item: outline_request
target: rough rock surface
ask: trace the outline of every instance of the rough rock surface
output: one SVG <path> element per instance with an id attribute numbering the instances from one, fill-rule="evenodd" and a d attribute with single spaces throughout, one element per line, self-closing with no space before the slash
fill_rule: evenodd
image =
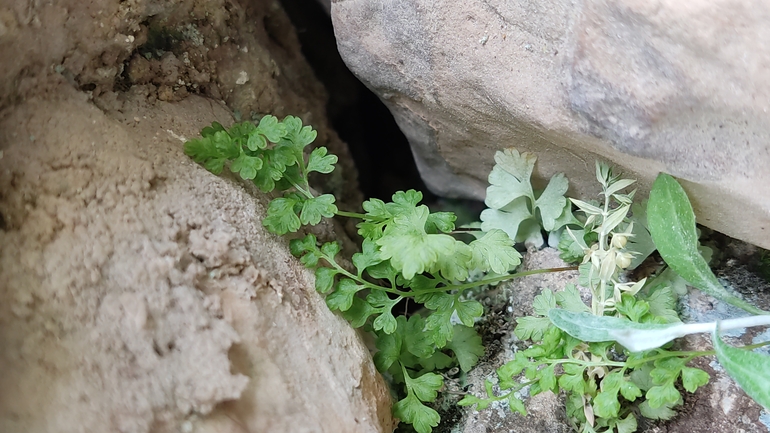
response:
<path id="1" fill-rule="evenodd" d="M 332 3 L 332 15 L 340 51 L 351 70 L 386 102 L 409 140 L 425 181 L 432 190 L 443 195 L 482 198 L 495 150 L 511 146 L 535 152 L 540 159 L 535 173 L 542 179 L 564 171 L 571 181 L 572 194 L 593 198 L 598 191 L 593 172 L 594 159 L 608 160 L 639 179 L 643 192 L 660 170 L 682 178 L 702 224 L 770 249 L 770 146 L 770 114 L 770 47 L 767 24 L 770 17 L 769 4 L 747 0 L 678 2 L 673 0 L 647 1 L 564 0 L 528 1 L 475 0 L 462 2 L 443 0 L 340 0 Z"/>
<path id="2" fill-rule="evenodd" d="M 250 1 L 245 9 L 235 2 L 211 1 L 154 2 L 100 0 L 92 2 L 68 1 L 46 4 L 17 1 L 0 4 L 0 133 L 0 371 L 0 432 L 19 432 L 361 432 L 392 431 L 389 393 L 358 334 L 329 310 L 313 288 L 313 275 L 289 254 L 287 240 L 267 233 L 260 224 L 268 198 L 235 178 L 213 176 L 181 153 L 183 141 L 214 121 L 232 123 L 232 111 L 299 115 L 319 128 L 318 143 L 329 146 L 345 160 L 344 146 L 325 125 L 322 90 L 301 58 L 290 25 L 277 4 Z M 344 166 L 323 188 L 355 200 L 354 173 Z M 334 236 L 334 226 L 320 226 L 321 235 Z"/>

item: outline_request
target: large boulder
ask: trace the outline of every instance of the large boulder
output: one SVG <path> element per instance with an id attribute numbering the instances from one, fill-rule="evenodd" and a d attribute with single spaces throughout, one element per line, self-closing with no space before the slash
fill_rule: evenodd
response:
<path id="1" fill-rule="evenodd" d="M 639 180 L 642 195 L 660 170 L 680 177 L 695 206 L 699 223 L 770 249 L 770 114 L 770 47 L 767 24 L 770 19 L 770 4 L 745 0 L 680 2 L 672 0 L 653 1 L 551 1 L 341 0 L 333 2 L 331 11 L 341 55 L 352 71 L 386 102 L 411 145 L 427 186 L 442 195 L 482 199 L 495 150 L 511 146 L 538 154 L 536 174 L 541 180 L 562 171 L 571 179 L 571 194 L 592 198 L 599 191 L 593 171 L 594 159 L 608 160 Z"/>
<path id="2" fill-rule="evenodd" d="M 249 2 L 246 9 L 230 1 L 131 2 L 100 0 L 34 5 L 21 1 L 0 7 L 0 139 L 0 431 L 12 433 L 114 431 L 128 433 L 169 432 L 392 432 L 391 397 L 360 336 L 342 319 L 330 312 L 314 289 L 313 274 L 289 253 L 287 239 L 269 234 L 261 225 L 269 197 L 233 176 L 214 176 L 182 154 L 183 143 L 213 121 L 228 125 L 233 122 L 232 111 L 299 115 L 319 128 L 318 142 L 342 154 L 343 166 L 324 188 L 355 200 L 355 180 L 342 143 L 329 128 L 323 110 L 324 92 L 303 60 L 287 19 L 273 2 Z M 329 222 L 318 232 L 325 237 L 345 236 Z"/>

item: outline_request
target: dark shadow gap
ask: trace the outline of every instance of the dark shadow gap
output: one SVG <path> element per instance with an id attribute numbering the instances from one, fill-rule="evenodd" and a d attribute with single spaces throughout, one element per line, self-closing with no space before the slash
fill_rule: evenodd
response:
<path id="1" fill-rule="evenodd" d="M 331 19 L 316 0 L 280 0 L 295 27 L 302 47 L 302 52 L 318 78 L 325 86 L 329 95 L 327 114 L 334 129 L 348 145 L 358 170 L 360 188 L 366 198 L 378 198 L 389 201 L 393 193 L 400 190 L 415 189 L 422 192 L 426 202 L 433 202 L 437 197 L 429 192 L 419 175 L 408 141 L 398 127 L 390 112 L 375 94 L 356 78 L 347 68 L 338 52 Z"/>

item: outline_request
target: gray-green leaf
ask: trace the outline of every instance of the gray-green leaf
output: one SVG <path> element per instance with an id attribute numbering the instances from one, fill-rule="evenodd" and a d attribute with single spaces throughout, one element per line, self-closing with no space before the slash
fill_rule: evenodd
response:
<path id="1" fill-rule="evenodd" d="M 718 360 L 728 373 L 748 395 L 767 409 L 770 409 L 770 357 L 762 354 L 735 348 L 724 343 L 719 335 L 719 323 L 716 330 L 712 336 L 714 346 Z"/>
<path id="2" fill-rule="evenodd" d="M 551 309 L 548 313 L 548 317 L 553 324 L 573 337 L 588 342 L 597 342 L 616 341 L 632 352 L 638 352 L 657 348 L 674 339 L 693 333 L 712 332 L 716 324 L 712 322 L 687 324 L 675 323 L 669 324 L 639 323 L 615 317 L 598 316 L 588 313 L 577 313 L 561 309 Z M 756 326 L 762 326 L 770 324 L 770 315 L 758 315 L 726 320 L 722 322 L 722 329 L 737 329 Z"/>
<path id="3" fill-rule="evenodd" d="M 729 293 L 721 285 L 698 250 L 698 237 L 695 224 L 695 216 L 685 191 L 673 177 L 662 172 L 654 182 L 647 207 L 647 220 L 652 238 L 660 254 L 670 267 L 693 286 L 716 298 L 754 314 L 764 314 L 764 311 Z"/>
<path id="4" fill-rule="evenodd" d="M 564 196 L 568 188 L 568 181 L 563 173 L 556 173 L 550 180 L 546 188 L 537 199 L 535 205 L 540 211 L 543 228 L 547 231 L 551 231 L 555 229 L 556 219 L 562 215 L 567 200 Z"/>

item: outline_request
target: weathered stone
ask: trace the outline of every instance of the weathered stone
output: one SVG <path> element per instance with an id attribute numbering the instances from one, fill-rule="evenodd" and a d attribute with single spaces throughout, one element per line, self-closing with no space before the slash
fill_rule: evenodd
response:
<path id="1" fill-rule="evenodd" d="M 132 433 L 159 432 L 392 432 L 391 397 L 360 336 L 328 308 L 314 289 L 313 274 L 290 255 L 287 240 L 270 234 L 260 225 L 269 197 L 234 176 L 214 176 L 182 154 L 182 143 L 215 120 L 227 126 L 233 122 L 232 111 L 299 115 L 319 129 L 317 141 L 341 156 L 342 167 L 320 187 L 355 202 L 358 193 L 345 147 L 328 126 L 323 109 L 325 93 L 302 58 L 291 26 L 276 3 L 256 0 L 245 6 L 220 0 L 167 2 L 100 0 L 86 3 L 74 0 L 42 4 L 14 1 L 0 5 L 0 122 L 0 371 L 0 432 L 110 431 Z M 326 237 L 346 238 L 331 223 L 315 227 Z M 197 92 L 217 99 L 188 95 Z M 249 80 L 237 80 L 244 71 Z"/>
<path id="2" fill-rule="evenodd" d="M 0 430 L 5 432 L 82 431 L 112 430 L 130 432 L 169 431 L 205 431 L 346 432 L 389 431 L 391 422 L 389 393 L 359 336 L 344 320 L 330 312 L 313 287 L 313 275 L 289 254 L 287 242 L 266 232 L 259 222 L 268 202 L 230 180 L 214 176 L 182 154 L 180 137 L 191 136 L 212 120 L 228 123 L 229 112 L 192 95 L 180 103 L 147 105 L 140 97 L 128 98 L 122 109 L 139 122 L 119 123 L 76 95 L 59 101 L 33 100 L 17 107 L 1 124 L 0 207 L 5 227 L 0 232 L 0 339 L 3 343 L 0 406 Z"/>
<path id="3" fill-rule="evenodd" d="M 539 158 L 536 174 L 541 180 L 562 171 L 571 179 L 571 194 L 593 198 L 598 190 L 593 171 L 594 159 L 608 160 L 639 180 L 642 195 L 660 170 L 681 178 L 702 224 L 764 247 L 770 247 L 770 115 L 770 45 L 767 28 L 770 12 L 768 3 L 740 0 L 716 2 L 703 0 L 683 4 L 675 1 L 532 1 L 340 0 L 332 3 L 332 15 L 340 51 L 349 68 L 386 102 L 411 144 L 422 174 L 429 187 L 439 194 L 482 199 L 494 151 L 511 146 L 536 153 Z"/>

